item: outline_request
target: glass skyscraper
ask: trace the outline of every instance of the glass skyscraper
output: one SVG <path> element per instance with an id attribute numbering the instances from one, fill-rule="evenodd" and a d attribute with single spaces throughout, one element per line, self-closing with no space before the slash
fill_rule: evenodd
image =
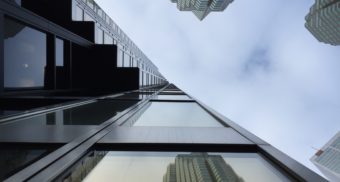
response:
<path id="1" fill-rule="evenodd" d="M 0 181 L 61 181 L 65 182 L 78 181 L 144 181 L 148 182 L 189 180 L 204 181 L 224 181 L 228 180 L 241 181 L 326 181 L 326 180 L 259 138 L 194 98 L 173 84 L 169 83 L 152 62 L 103 10 L 92 0 L 0 0 L 0 100 Z"/>
<path id="2" fill-rule="evenodd" d="M 233 2 L 233 0 L 171 0 L 171 2 L 176 3 L 177 3 L 177 8 L 181 11 L 192 11 L 196 16 L 199 20 L 203 20 L 210 12 L 217 11 L 224 11 L 227 7 L 229 4 Z"/>
<path id="3" fill-rule="evenodd" d="M 333 182 L 340 181 L 340 132 L 338 132 L 328 143 L 311 158 L 311 160 L 318 169 L 328 178 Z"/>
<path id="4" fill-rule="evenodd" d="M 321 42 L 333 45 L 340 45 L 340 0 L 316 0 L 314 5 L 310 8 L 310 12 L 306 17 L 306 22 L 305 27 L 311 32 L 315 38 Z"/>

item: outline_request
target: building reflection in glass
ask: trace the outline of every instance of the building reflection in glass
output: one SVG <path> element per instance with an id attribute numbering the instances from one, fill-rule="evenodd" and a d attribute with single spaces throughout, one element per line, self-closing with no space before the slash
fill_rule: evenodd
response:
<path id="1" fill-rule="evenodd" d="M 166 173 L 163 178 L 163 182 L 194 182 L 198 181 L 205 182 L 224 181 L 229 182 L 245 182 L 242 178 L 238 176 L 231 166 L 225 162 L 221 155 L 210 155 L 206 153 L 193 153 L 189 154 L 181 154 L 175 157 L 175 163 L 171 163 L 167 168 Z"/>

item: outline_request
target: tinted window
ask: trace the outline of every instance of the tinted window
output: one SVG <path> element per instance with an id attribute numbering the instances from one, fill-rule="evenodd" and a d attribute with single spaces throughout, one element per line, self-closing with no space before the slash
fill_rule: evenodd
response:
<path id="1" fill-rule="evenodd" d="M 64 64 L 64 41 L 60 39 L 56 38 L 55 47 L 56 45 L 55 50 L 56 48 L 55 52 L 56 66 L 63 66 Z"/>
<path id="2" fill-rule="evenodd" d="M 5 18 L 5 26 L 4 49 L 4 63 L 5 67 L 4 71 L 5 85 L 6 88 L 16 88 L 39 87 L 44 87 L 44 76 L 46 61 L 46 34 L 7 18 Z"/>
<path id="3" fill-rule="evenodd" d="M 197 104 L 195 103 L 182 103 L 172 102 L 174 103 L 166 102 L 151 102 L 146 110 L 135 123 L 129 124 L 135 126 L 158 126 L 181 127 L 223 127 L 223 125 L 221 124 Z"/>

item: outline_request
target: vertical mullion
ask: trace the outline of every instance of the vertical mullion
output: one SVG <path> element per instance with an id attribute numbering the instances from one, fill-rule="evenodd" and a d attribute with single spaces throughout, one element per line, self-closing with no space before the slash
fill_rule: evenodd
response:
<path id="1" fill-rule="evenodd" d="M 55 39 L 56 39 L 55 35 L 51 34 L 47 34 L 47 60 L 45 76 L 45 88 L 48 89 L 52 89 L 52 90 L 56 88 L 56 63 L 55 54 L 56 43 Z"/>
<path id="2" fill-rule="evenodd" d="M 0 93 L 4 92 L 4 75 L 5 77 L 4 72 L 5 67 L 4 64 L 4 27 L 4 16 L 3 12 L 0 11 Z"/>

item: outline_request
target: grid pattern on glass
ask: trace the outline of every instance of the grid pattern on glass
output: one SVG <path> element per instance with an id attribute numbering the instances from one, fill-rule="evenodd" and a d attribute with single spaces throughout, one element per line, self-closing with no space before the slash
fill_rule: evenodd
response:
<path id="1" fill-rule="evenodd" d="M 186 95 L 158 95 L 153 99 L 166 100 L 191 100 L 191 98 Z"/>
<path id="2" fill-rule="evenodd" d="M 172 152 L 108 152 L 104 157 L 99 153 L 100 157 L 93 156 L 93 159 L 86 159 L 87 161 L 92 160 L 98 165 L 92 167 L 91 162 L 80 167 L 76 167 L 77 171 L 71 173 L 63 180 L 74 181 L 68 176 L 79 174 L 86 171 L 87 176 L 78 178 L 78 179 L 91 182 L 92 181 L 123 181 L 128 182 L 145 181 L 152 182 L 189 181 L 202 181 L 206 182 L 211 181 L 231 181 L 235 182 L 256 181 L 273 181 L 277 182 L 284 181 L 292 181 L 289 177 L 280 172 L 257 153 L 208 153 L 204 152 L 196 153 Z M 88 173 L 89 169 L 93 170 Z M 97 158 L 100 158 L 99 163 Z"/>
<path id="3" fill-rule="evenodd" d="M 148 108 L 132 126 L 156 126 L 179 127 L 222 127 L 224 126 L 204 110 L 196 103 L 189 103 L 175 102 L 171 103 L 167 102 L 151 102 L 148 107 Z"/>

